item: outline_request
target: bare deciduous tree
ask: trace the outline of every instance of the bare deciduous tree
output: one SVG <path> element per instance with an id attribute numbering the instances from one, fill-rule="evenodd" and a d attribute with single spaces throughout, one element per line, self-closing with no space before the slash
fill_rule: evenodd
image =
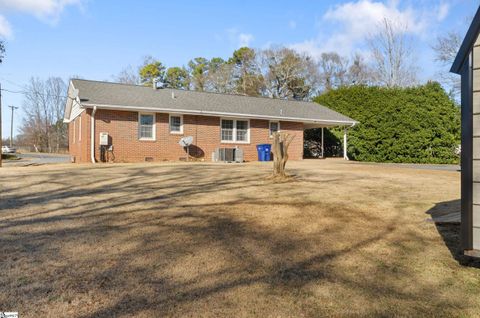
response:
<path id="1" fill-rule="evenodd" d="M 435 57 L 436 61 L 440 63 L 443 67 L 448 68 L 444 71 L 439 72 L 442 82 L 449 86 L 453 95 L 458 97 L 460 93 L 460 78 L 458 75 L 450 73 L 449 69 L 453 62 L 459 49 L 462 42 L 462 38 L 460 34 L 456 32 L 451 31 L 445 35 L 437 37 L 436 43 L 431 47 L 435 52 Z"/>
<path id="2" fill-rule="evenodd" d="M 321 77 L 321 81 L 322 87 L 324 91 L 328 91 L 334 88 L 338 88 L 346 83 L 346 78 L 348 67 L 348 59 L 341 56 L 335 52 L 331 52 L 327 53 L 322 53 L 319 63 Z"/>
<path id="3" fill-rule="evenodd" d="M 4 41 L 0 40 L 0 64 L 2 63 L 5 56 L 5 46 Z"/>
<path id="4" fill-rule="evenodd" d="M 235 84 L 233 78 L 233 65 L 229 63 L 224 63 L 214 68 L 212 67 L 209 72 L 207 79 L 207 90 L 212 92 L 221 93 L 227 93 L 235 91 Z"/>
<path id="5" fill-rule="evenodd" d="M 63 112 L 66 100 L 66 95 L 67 87 L 65 83 L 61 78 L 56 77 L 52 77 L 44 81 L 37 78 L 32 78 L 27 86 L 25 98 L 23 105 L 25 115 L 23 123 L 20 129 L 22 134 L 28 143 L 44 151 L 52 152 L 58 151 L 60 147 L 65 147 L 68 141 L 67 132 L 67 128 L 63 121 Z"/>
<path id="6" fill-rule="evenodd" d="M 283 47 L 266 49 L 261 53 L 262 59 L 262 64 L 264 84 L 267 96 L 275 98 L 280 98 L 307 99 L 315 92 L 318 85 L 319 79 L 318 69 L 316 64 L 311 57 L 305 54 L 301 54 L 291 49 Z"/>
<path id="7" fill-rule="evenodd" d="M 130 65 L 120 71 L 117 75 L 113 76 L 114 81 L 121 83 L 127 84 L 138 85 L 140 82 L 139 71 Z"/>
<path id="8" fill-rule="evenodd" d="M 437 42 L 431 47 L 435 50 L 436 56 L 436 60 L 440 62 L 448 65 L 452 64 L 457 54 L 459 48 L 462 42 L 462 38 L 461 35 L 455 32 L 451 31 L 445 35 L 437 37 Z"/>
<path id="9" fill-rule="evenodd" d="M 285 167 L 288 160 L 288 149 L 295 136 L 284 132 L 276 132 L 273 136 L 272 152 L 274 157 L 273 164 L 273 177 L 278 178 L 283 178 L 287 177 L 285 171 Z"/>
<path id="10" fill-rule="evenodd" d="M 412 50 L 409 39 L 407 36 L 407 27 L 389 20 L 385 18 L 380 26 L 380 32 L 376 35 L 369 38 L 368 41 L 371 51 L 373 60 L 373 70 L 378 84 L 390 87 L 403 87 L 410 86 L 416 83 L 416 78 L 415 74 L 416 68 L 413 61 Z"/>
<path id="11" fill-rule="evenodd" d="M 348 85 L 366 85 L 371 84 L 374 80 L 371 68 L 364 60 L 363 56 L 358 53 L 356 53 L 353 57 L 351 61 L 350 65 L 348 69 L 347 78 Z"/>

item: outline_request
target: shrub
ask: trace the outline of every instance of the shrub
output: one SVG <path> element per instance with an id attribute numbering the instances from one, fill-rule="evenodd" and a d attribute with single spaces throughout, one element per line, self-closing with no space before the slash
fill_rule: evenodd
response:
<path id="1" fill-rule="evenodd" d="M 455 153 L 455 149 L 460 142 L 460 111 L 438 82 L 430 82 L 424 85 L 408 88 L 396 88 L 353 86 L 332 90 L 315 98 L 315 102 L 319 103 L 359 121 L 359 124 L 349 130 L 348 153 L 351 159 L 362 161 L 410 163 L 458 163 L 458 157 Z M 341 140 L 344 131 L 340 129 L 332 129 L 332 133 Z"/>
<path id="2" fill-rule="evenodd" d="M 2 159 L 5 160 L 16 160 L 20 159 L 20 158 L 13 154 L 1 154 Z"/>

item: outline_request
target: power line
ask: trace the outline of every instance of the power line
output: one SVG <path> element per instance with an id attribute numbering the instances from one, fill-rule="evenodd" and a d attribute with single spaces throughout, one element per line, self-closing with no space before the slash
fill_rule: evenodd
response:
<path id="1" fill-rule="evenodd" d="M 23 89 L 22 91 L 15 91 L 7 89 L 0 89 L 3 91 L 15 94 L 21 94 L 25 95 L 32 94 L 39 95 L 44 97 L 48 97 L 67 98 L 72 98 L 68 96 L 59 95 L 45 94 L 37 92 L 31 93 L 26 91 L 26 86 L 18 84 L 4 77 L 1 77 L 0 75 L 0 79 L 4 80 L 13 85 Z"/>
<path id="2" fill-rule="evenodd" d="M 37 92 L 18 91 L 8 90 L 10 89 L 3 89 L 2 87 L 1 91 L 3 91 L 15 94 L 32 95 L 39 95 L 45 97 L 51 97 L 64 98 L 68 98 L 72 99 L 71 97 L 63 95 L 59 95 L 45 94 Z"/>
<path id="3" fill-rule="evenodd" d="M 25 89 L 25 86 L 23 85 L 18 84 L 4 77 L 1 77 L 0 75 L 0 79 L 5 81 L 15 86 L 19 87 L 23 89 Z"/>

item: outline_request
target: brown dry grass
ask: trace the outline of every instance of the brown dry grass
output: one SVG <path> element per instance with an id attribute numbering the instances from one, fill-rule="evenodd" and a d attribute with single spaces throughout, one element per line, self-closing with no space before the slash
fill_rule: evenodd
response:
<path id="1" fill-rule="evenodd" d="M 202 164 L 68 165 L 0 169 L 0 310 L 20 311 L 21 317 L 81 317 L 248 316 L 271 317 L 338 316 L 477 316 L 480 312 L 480 263 L 470 262 L 454 255 L 459 233 L 456 226 L 438 226 L 426 221 L 430 209 L 443 201 L 445 207 L 459 203 L 459 173 L 363 165 L 336 160 L 289 162 L 287 168 L 296 175 L 291 181 L 277 184 L 267 179 L 272 165 L 263 164 L 229 165 Z"/>

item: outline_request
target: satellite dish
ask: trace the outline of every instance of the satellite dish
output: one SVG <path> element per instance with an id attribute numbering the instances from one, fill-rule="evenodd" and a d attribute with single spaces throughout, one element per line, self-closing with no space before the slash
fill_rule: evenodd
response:
<path id="1" fill-rule="evenodd" d="M 193 137 L 191 136 L 185 136 L 187 137 L 182 137 L 179 142 L 179 145 L 185 148 L 186 148 L 187 152 L 187 161 L 189 161 L 189 156 L 190 158 L 189 151 L 189 147 L 193 142 Z"/>
<path id="2" fill-rule="evenodd" d="M 183 147 L 187 147 L 191 145 L 193 142 L 193 137 L 191 136 L 186 136 L 188 137 L 184 137 L 180 139 L 179 144 L 179 145 Z"/>

